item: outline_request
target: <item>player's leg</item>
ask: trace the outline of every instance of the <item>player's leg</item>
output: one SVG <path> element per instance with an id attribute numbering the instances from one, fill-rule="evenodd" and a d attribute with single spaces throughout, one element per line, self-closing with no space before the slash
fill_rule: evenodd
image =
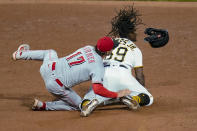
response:
<path id="1" fill-rule="evenodd" d="M 64 101 L 60 100 L 56 101 L 48 102 L 46 102 L 46 110 L 65 110 L 69 111 L 74 110 L 79 110 L 79 108 L 73 107 L 69 104 Z"/>
<path id="2" fill-rule="evenodd" d="M 59 98 L 63 101 L 67 103 L 73 107 L 77 109 L 79 109 L 79 106 L 82 100 L 80 96 L 73 90 L 69 88 L 65 88 L 67 89 L 64 89 L 60 92 L 62 93 L 63 92 L 65 93 L 61 94 Z"/>
<path id="3" fill-rule="evenodd" d="M 79 105 L 81 102 L 81 97 L 73 90 L 72 89 L 59 86 L 54 80 L 53 82 L 49 84 L 51 85 L 46 85 L 47 88 L 49 92 L 58 98 L 60 102 L 55 101 L 49 102 L 46 103 L 46 109 L 49 110 L 67 110 L 69 107 L 69 109 L 73 109 L 77 110 L 79 109 Z"/>
<path id="4" fill-rule="evenodd" d="M 132 99 L 136 100 L 139 104 L 141 106 L 149 106 L 153 104 L 154 99 L 152 95 L 153 94 L 151 94 L 145 89 L 144 91 L 140 92 L 132 92 L 128 97 L 128 98 L 132 97 Z"/>
<path id="5" fill-rule="evenodd" d="M 48 67 L 49 65 L 47 64 L 51 62 L 44 62 L 41 67 L 40 70 L 41 75 L 44 81 L 46 87 L 49 92 L 58 98 L 58 100 L 59 100 L 63 101 L 60 103 L 56 101 L 52 102 L 50 102 L 46 103 L 46 105 L 45 109 L 50 110 L 63 110 L 61 109 L 67 110 L 68 108 L 71 109 L 79 109 L 79 105 L 81 102 L 81 97 L 73 90 L 69 88 L 66 88 L 58 83 L 57 80 L 57 79 L 53 71 Z M 61 104 L 64 103 L 66 104 Z"/>
<path id="6" fill-rule="evenodd" d="M 81 104 L 81 110 L 82 108 L 81 115 L 82 116 L 88 116 L 98 105 L 102 103 L 103 104 L 105 105 L 117 102 L 117 100 L 111 100 L 111 98 L 101 97 L 103 96 L 96 95 L 92 89 L 91 87 L 87 94 L 85 95 Z M 105 68 L 104 80 L 103 83 L 104 87 L 108 89 L 108 90 L 115 91 L 115 92 L 120 90 L 116 87 L 118 86 L 117 83 L 119 80 L 120 79 L 115 80 L 114 81 L 113 76 L 119 76 L 115 74 L 114 75 L 114 70 L 115 72 L 116 68 L 112 69 L 113 68 Z M 97 102 L 94 101 L 96 100 Z"/>
<path id="7" fill-rule="evenodd" d="M 129 78 L 129 75 L 130 74 L 125 74 L 128 78 L 129 79 L 122 80 L 122 82 L 120 82 L 124 85 L 122 86 L 129 88 L 131 90 L 131 94 L 127 97 L 125 97 L 122 99 L 121 99 L 123 103 L 131 107 L 133 105 L 131 105 L 132 103 L 129 104 L 129 103 L 128 99 L 129 101 L 134 103 L 136 100 L 137 102 L 140 106 L 148 106 L 152 104 L 153 102 L 153 97 L 146 88 L 141 85 L 131 74 Z"/>
<path id="8" fill-rule="evenodd" d="M 74 107 L 73 107 L 67 103 L 61 100 L 54 101 L 50 102 L 43 102 L 37 99 L 34 99 L 34 103 L 32 107 L 32 110 L 44 110 L 48 111 L 59 110 L 69 110 L 67 111 L 75 110 L 79 110 L 78 108 Z"/>
<path id="9" fill-rule="evenodd" d="M 152 105 L 153 101 L 153 96 L 146 93 L 138 93 L 136 94 L 132 94 L 128 96 L 122 98 L 121 101 L 131 109 L 132 109 L 132 105 L 133 106 L 132 104 L 137 104 L 140 106 L 138 107 L 146 106 L 148 106 Z"/>
<path id="10" fill-rule="evenodd" d="M 79 104 L 81 103 L 81 99 L 80 96 L 78 96 L 75 92 L 71 90 L 72 91 L 68 90 L 64 91 L 63 90 L 57 91 L 58 90 L 54 91 L 50 90 L 51 94 L 52 94 L 58 98 L 58 100 L 56 101 L 46 102 L 42 102 L 36 99 L 35 98 L 34 103 L 32 107 L 33 110 L 79 110 Z"/>
<path id="11" fill-rule="evenodd" d="M 19 54 L 18 52 L 16 55 L 16 60 L 22 59 L 23 60 L 44 60 L 47 56 L 48 58 L 46 59 L 49 59 L 54 60 L 52 59 L 51 59 L 52 53 L 54 56 L 55 52 L 54 50 L 29 50 L 27 51 L 23 51 L 23 52 Z M 57 57 L 57 54 L 56 55 Z"/>
<path id="12" fill-rule="evenodd" d="M 85 95 L 80 105 L 81 113 L 80 115 L 84 117 L 86 117 L 90 115 L 97 107 L 105 101 L 109 100 L 110 98 L 103 97 L 95 94 L 92 88 L 89 89 L 89 90 Z"/>
<path id="13" fill-rule="evenodd" d="M 63 90 L 59 89 L 61 90 L 55 89 L 57 90 L 50 90 L 51 93 L 59 99 L 60 100 L 50 102 L 46 102 L 46 110 L 79 110 L 79 105 L 81 102 L 81 98 L 76 92 L 71 89 L 64 90 L 63 88 Z"/>
<path id="14" fill-rule="evenodd" d="M 15 51 L 12 55 L 12 59 L 15 60 L 21 60 L 19 59 L 28 60 L 42 60 L 46 59 L 53 60 L 58 58 L 57 55 L 57 53 L 53 50 L 30 50 L 30 46 L 27 44 L 23 44 L 19 46 L 17 51 Z"/>
<path id="15" fill-rule="evenodd" d="M 79 107 L 81 111 L 80 115 L 83 117 L 86 117 L 90 115 L 93 111 L 93 109 L 94 111 L 99 104 L 99 102 L 96 98 L 96 95 L 93 90 L 92 87 L 91 87 L 87 93 L 85 95 L 81 103 L 80 103 Z"/>
<path id="16" fill-rule="evenodd" d="M 131 90 L 131 94 L 128 98 L 126 97 L 121 98 L 120 100 L 131 109 L 133 109 L 135 110 L 139 108 L 139 105 L 143 106 L 145 105 L 149 105 L 153 102 L 153 98 L 151 94 L 132 76 L 130 70 L 120 67 L 110 67 L 106 69 L 104 77 L 104 84 L 106 88 L 112 91 L 118 91 L 123 89 L 127 89 Z M 140 93 L 144 93 L 145 94 L 140 94 Z M 107 100 L 106 105 L 108 102 Z M 110 100 L 109 103 L 111 103 Z M 140 100 L 142 101 L 139 101 Z"/>
<path id="17" fill-rule="evenodd" d="M 149 106 L 153 104 L 153 101 L 154 99 L 151 93 L 143 86 L 132 76 L 131 75 L 130 80 L 132 82 L 128 83 L 127 83 L 132 92 L 131 92 L 130 96 L 134 97 L 132 98 L 135 99 L 136 99 L 140 105 L 141 106 Z"/>

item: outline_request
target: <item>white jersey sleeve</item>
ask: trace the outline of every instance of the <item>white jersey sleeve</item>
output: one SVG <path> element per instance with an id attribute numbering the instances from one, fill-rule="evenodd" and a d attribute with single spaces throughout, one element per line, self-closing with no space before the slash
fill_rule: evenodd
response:
<path id="1" fill-rule="evenodd" d="M 134 68 L 143 67 L 143 65 L 142 60 L 143 62 L 142 58 L 142 54 L 139 48 L 136 48 L 133 53 L 134 57 L 133 56 L 134 61 L 133 62 L 133 66 Z"/>

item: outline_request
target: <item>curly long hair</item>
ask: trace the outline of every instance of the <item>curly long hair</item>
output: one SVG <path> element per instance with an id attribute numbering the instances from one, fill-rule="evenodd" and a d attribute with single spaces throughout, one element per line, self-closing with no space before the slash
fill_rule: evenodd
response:
<path id="1" fill-rule="evenodd" d="M 136 30 L 136 26 L 142 24 L 143 24 L 141 18 L 140 19 L 141 14 L 139 14 L 139 11 L 134 8 L 134 5 L 130 6 L 126 6 L 125 8 L 119 10 L 119 13 L 117 10 L 116 13 L 117 15 L 116 16 L 112 18 L 111 22 L 112 28 L 110 32 L 109 31 L 108 36 L 112 37 L 116 37 L 127 38 L 129 33 L 134 33 Z"/>

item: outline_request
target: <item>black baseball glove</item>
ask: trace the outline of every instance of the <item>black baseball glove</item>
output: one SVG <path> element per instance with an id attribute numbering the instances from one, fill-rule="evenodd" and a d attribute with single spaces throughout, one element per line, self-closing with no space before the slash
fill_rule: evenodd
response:
<path id="1" fill-rule="evenodd" d="M 145 32 L 144 33 L 148 35 L 148 36 L 143 39 L 148 42 L 150 42 L 148 43 L 152 46 L 150 47 L 157 48 L 162 47 L 168 43 L 169 39 L 168 31 L 164 29 L 147 28 L 146 28 Z"/>

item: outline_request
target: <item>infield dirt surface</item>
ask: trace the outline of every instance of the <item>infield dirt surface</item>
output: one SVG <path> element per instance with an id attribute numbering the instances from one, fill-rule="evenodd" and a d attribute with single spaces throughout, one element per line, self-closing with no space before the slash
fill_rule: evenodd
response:
<path id="1" fill-rule="evenodd" d="M 35 112 L 31 110 L 32 100 L 36 97 L 43 101 L 54 99 L 46 90 L 42 79 L 39 73 L 39 68 L 42 63 L 39 61 L 12 61 L 11 56 L 21 43 L 29 43 L 32 49 L 53 49 L 57 51 L 59 57 L 66 56 L 82 46 L 88 45 L 95 45 L 98 39 L 108 33 L 111 29 L 110 20 L 115 14 L 115 9 L 118 10 L 126 5 L 132 5 L 133 2 L 117 2 L 107 1 L 103 2 L 91 1 L 68 1 L 62 0 L 54 2 L 51 0 L 43 0 L 39 1 L 35 0 L 25 1 L 14 0 L 6 1 L 0 0 L 0 70 L 1 74 L 0 85 L 0 130 L 3 131 L 42 131 L 132 131 L 197 131 L 197 91 L 196 87 L 197 83 L 197 16 L 197 3 L 141 2 L 134 2 L 134 5 L 141 13 L 143 21 L 146 25 L 140 25 L 137 31 L 138 35 L 138 40 L 136 43 L 143 53 L 143 58 L 144 70 L 146 81 L 146 88 L 151 92 L 154 97 L 154 104 L 149 107 L 144 107 L 136 112 L 130 111 L 124 106 L 110 106 L 96 110 L 93 114 L 86 118 L 81 118 L 79 111 L 39 111 Z M 146 27 L 151 27 L 168 29 L 170 38 L 168 45 L 162 48 L 156 49 L 151 48 L 148 44 L 143 41 L 144 36 L 143 32 Z M 91 82 L 86 82 L 74 87 L 74 90 L 83 97 Z"/>

